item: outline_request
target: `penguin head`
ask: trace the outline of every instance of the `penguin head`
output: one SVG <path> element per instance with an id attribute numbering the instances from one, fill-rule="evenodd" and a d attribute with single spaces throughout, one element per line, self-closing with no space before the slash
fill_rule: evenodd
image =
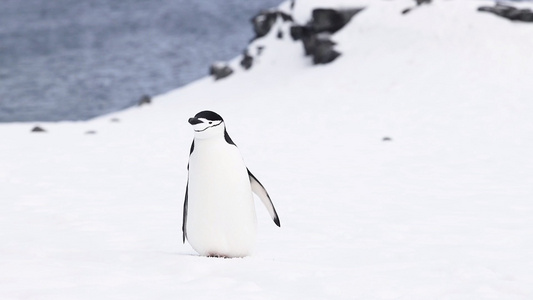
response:
<path id="1" fill-rule="evenodd" d="M 214 112 L 210 111 L 203 111 L 196 114 L 193 118 L 189 118 L 188 122 L 192 125 L 195 133 L 195 138 L 205 139 L 219 136 L 224 138 L 225 130 L 225 125 L 223 120 L 221 116 Z"/>

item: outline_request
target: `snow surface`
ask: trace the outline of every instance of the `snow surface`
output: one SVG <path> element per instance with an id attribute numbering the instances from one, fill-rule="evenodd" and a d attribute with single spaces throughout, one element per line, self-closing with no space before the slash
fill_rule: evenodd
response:
<path id="1" fill-rule="evenodd" d="M 533 84 L 533 27 L 476 11 L 479 1 L 435 1 L 404 15 L 399 14 L 411 1 L 375 1 L 333 37 L 343 55 L 330 65 L 312 66 L 298 42 L 275 39 L 276 31 L 250 46 L 267 46 L 250 71 L 239 70 L 229 78 L 214 82 L 210 77 L 156 98 L 153 104 L 84 122 L 40 124 L 49 132 L 29 134 L 32 124 L 1 124 L 0 129 L 0 241 L 0 299 L 533 299 Z M 198 257 L 188 244 L 181 244 L 181 218 L 188 155 L 193 133 L 186 119 L 203 109 L 215 110 L 225 118 L 231 136 L 240 149 L 249 168 L 267 188 L 279 214 L 282 227 L 277 229 L 260 203 L 256 204 L 260 224 L 255 255 L 240 260 Z M 288 31 L 287 24 L 276 24 Z"/>

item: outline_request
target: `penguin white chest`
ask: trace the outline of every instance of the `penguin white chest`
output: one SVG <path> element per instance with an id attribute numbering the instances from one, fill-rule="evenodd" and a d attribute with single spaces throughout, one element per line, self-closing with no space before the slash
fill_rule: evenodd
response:
<path id="1" fill-rule="evenodd" d="M 196 140 L 194 150 L 190 157 L 189 166 L 188 199 L 187 238 L 192 246 L 200 255 L 237 257 L 250 255 L 255 244 L 256 228 L 256 219 L 254 203 L 248 172 L 237 147 L 229 144 L 223 139 L 208 139 L 206 140 Z"/>

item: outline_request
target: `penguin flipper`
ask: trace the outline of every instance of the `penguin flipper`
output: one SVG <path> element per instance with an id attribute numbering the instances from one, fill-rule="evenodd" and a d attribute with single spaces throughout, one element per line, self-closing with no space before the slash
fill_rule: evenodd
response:
<path id="1" fill-rule="evenodd" d="M 187 184 L 186 188 L 185 197 L 183 211 L 183 221 L 182 228 L 183 238 L 183 242 L 184 244 L 187 236 L 186 227 L 187 218 L 188 202 L 188 181 Z"/>
<path id="2" fill-rule="evenodd" d="M 259 197 L 267 209 L 275 224 L 279 227 L 280 227 L 280 221 L 277 213 L 272 202 L 268 193 L 264 187 L 251 172 L 247 169 L 251 185 L 252 191 L 254 193 Z"/>
<path id="3" fill-rule="evenodd" d="M 183 221 L 182 228 L 183 238 L 183 242 L 184 244 L 187 236 L 186 231 L 187 212 L 188 208 L 188 180 L 187 182 L 185 196 L 184 202 L 183 213 Z M 190 155 L 193 153 L 195 145 L 193 139 L 193 141 L 190 148 Z M 189 170 L 189 163 L 187 166 L 187 170 Z"/>

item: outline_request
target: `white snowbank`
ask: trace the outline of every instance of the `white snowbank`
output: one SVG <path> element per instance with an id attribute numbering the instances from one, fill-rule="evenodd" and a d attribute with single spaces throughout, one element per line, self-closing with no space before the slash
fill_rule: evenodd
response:
<path id="1" fill-rule="evenodd" d="M 419 7 L 406 15 L 399 14 L 411 1 L 375 1 L 333 37 L 343 55 L 330 65 L 312 66 L 298 41 L 279 40 L 272 34 L 257 42 L 267 46 L 254 67 L 216 82 L 209 77 L 154 99 L 154 104 L 81 123 L 42 124 L 48 133 L 30 134 L 30 124 L 4 124 L 0 126 L 0 241 L 0 299 L 342 299 L 531 299 L 533 295 L 533 138 L 533 87 L 532 24 L 513 23 L 493 15 L 476 12 L 479 1 L 440 1 Z M 192 132 L 186 119 L 202 109 L 215 110 L 225 118 L 229 131 L 249 166 L 267 188 L 281 217 L 282 228 L 274 226 L 264 208 L 258 204 L 259 238 L 254 256 L 229 260 L 197 257 L 189 245 L 181 245 L 181 210 L 186 180 L 186 167 Z M 348 6 L 351 1 L 312 1 L 306 9 L 323 4 Z M 296 9 L 304 9 L 304 1 L 298 1 Z M 95 135 L 83 134 L 94 129 Z"/>

